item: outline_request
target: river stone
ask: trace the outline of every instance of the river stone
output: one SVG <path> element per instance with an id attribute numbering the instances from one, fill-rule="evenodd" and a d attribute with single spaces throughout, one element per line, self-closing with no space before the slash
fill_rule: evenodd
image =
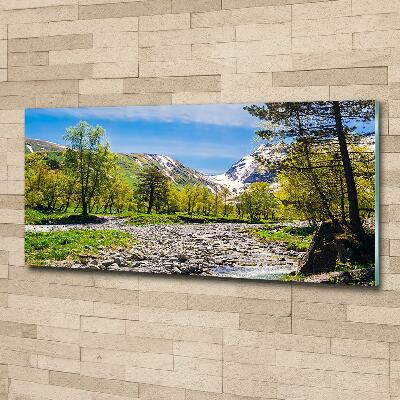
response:
<path id="1" fill-rule="evenodd" d="M 113 260 L 109 259 L 107 260 L 105 260 L 101 262 L 102 265 L 106 267 L 111 266 L 114 262 Z"/>
<path id="2" fill-rule="evenodd" d="M 100 250 L 98 255 L 90 257 L 90 263 L 93 259 L 98 261 L 99 268 L 135 272 L 174 274 L 204 274 L 218 276 L 246 277 L 247 270 L 252 279 L 257 277 L 254 273 L 254 267 L 262 276 L 266 275 L 277 278 L 283 273 L 288 273 L 295 270 L 299 252 L 295 252 L 288 255 L 286 248 L 276 243 L 263 243 L 248 233 L 248 229 L 254 229 L 254 225 L 242 223 L 232 223 L 220 224 L 216 223 L 173 225 L 150 225 L 136 226 L 128 224 L 122 219 L 106 217 L 104 224 L 90 224 L 84 225 L 84 229 L 106 229 L 119 230 L 132 234 L 134 241 L 131 249 L 123 249 L 111 250 L 104 248 Z M 68 225 L 55 225 L 50 228 L 54 230 L 65 231 L 71 229 L 82 229 L 82 225 L 72 224 Z M 41 232 L 49 231 L 49 226 L 36 226 L 27 226 L 27 232 Z M 72 268 L 72 263 L 64 262 L 53 265 Z M 286 260 L 277 265 L 277 257 L 285 255 Z M 73 268 L 91 268 L 81 262 Z M 185 272 L 181 271 L 181 267 L 186 267 Z M 235 276 L 236 271 L 241 273 Z"/>
<path id="3" fill-rule="evenodd" d="M 178 261 L 183 263 L 189 260 L 189 257 L 185 254 L 178 254 L 177 257 Z"/>

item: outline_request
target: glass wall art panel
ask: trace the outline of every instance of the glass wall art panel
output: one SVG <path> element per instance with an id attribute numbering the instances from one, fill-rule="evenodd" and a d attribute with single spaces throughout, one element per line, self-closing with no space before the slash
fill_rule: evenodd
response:
<path id="1" fill-rule="evenodd" d="M 145 106 L 105 108 L 49 109 L 26 109 L 25 161 L 26 232 L 25 239 L 26 265 L 36 268 L 113 271 L 137 273 L 185 275 L 207 277 L 374 286 L 378 285 L 378 178 L 378 104 L 374 101 L 330 101 L 318 102 Z"/>

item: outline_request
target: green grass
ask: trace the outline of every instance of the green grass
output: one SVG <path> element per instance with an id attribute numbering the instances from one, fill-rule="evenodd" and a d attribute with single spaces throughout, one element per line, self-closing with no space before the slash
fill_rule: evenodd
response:
<path id="1" fill-rule="evenodd" d="M 281 281 L 290 282 L 300 282 L 304 281 L 305 277 L 305 275 L 298 273 L 292 275 L 288 274 L 282 275 L 280 278 Z"/>
<path id="2" fill-rule="evenodd" d="M 238 219 L 233 216 L 212 216 L 194 215 L 190 215 L 182 213 L 174 214 L 159 214 L 151 213 L 153 214 L 139 213 L 124 213 L 119 216 L 128 218 L 128 222 L 135 225 L 154 224 L 173 224 L 196 223 L 222 223 L 247 222 L 243 220 Z"/>
<path id="3" fill-rule="evenodd" d="M 90 223 L 94 223 L 99 222 L 99 218 L 94 215 L 90 215 L 86 217 L 82 217 L 81 215 L 72 213 L 73 212 L 60 213 L 52 212 L 54 213 L 49 213 L 31 209 L 26 209 L 25 214 L 25 223 L 28 224 L 38 225 L 59 224 L 73 224 Z"/>
<path id="4" fill-rule="evenodd" d="M 155 214 L 135 213 L 131 214 L 128 220 L 129 223 L 134 225 L 157 224 L 175 224 L 182 223 L 178 215 L 170 214 Z"/>
<path id="5" fill-rule="evenodd" d="M 125 154 L 116 154 L 117 158 L 118 165 L 120 166 L 122 174 L 130 185 L 133 187 L 137 185 L 138 181 L 138 175 L 141 169 L 141 167 L 137 164 L 136 159 L 129 155 Z"/>
<path id="6" fill-rule="evenodd" d="M 83 230 L 58 231 L 33 233 L 33 232 L 26 233 L 25 240 L 25 246 L 26 260 L 29 265 L 38 266 L 46 265 L 50 261 L 60 261 L 69 259 L 77 262 L 82 254 L 89 255 L 96 255 L 100 247 L 110 248 L 129 247 L 134 243 L 132 236 L 128 233 L 115 230 Z"/>
<path id="7" fill-rule="evenodd" d="M 284 229 L 281 230 L 286 233 L 302 237 L 308 237 L 313 235 L 316 230 L 316 228 L 314 227 L 303 227 L 290 226 L 282 228 Z"/>
<path id="8" fill-rule="evenodd" d="M 344 263 L 345 262 L 336 261 L 335 271 L 350 271 L 360 269 L 365 269 L 374 268 L 374 265 L 372 264 L 352 264 L 348 261 Z"/>
<path id="9" fill-rule="evenodd" d="M 179 216 L 182 221 L 188 223 L 235 223 L 248 222 L 235 216 L 230 215 L 226 216 L 222 215 L 215 215 L 217 216 L 211 215 L 206 216 L 202 215 L 196 215 L 180 214 Z"/>
<path id="10" fill-rule="evenodd" d="M 25 216 L 25 223 L 35 225 L 62 224 L 67 224 L 94 223 L 99 222 L 99 217 L 104 216 L 113 216 L 122 218 L 126 218 L 128 223 L 135 225 L 156 224 L 168 224 L 191 223 L 223 223 L 246 222 L 234 216 L 215 216 L 189 215 L 184 213 L 170 214 L 157 214 L 137 213 L 129 211 L 125 211 L 120 213 L 106 214 L 101 212 L 96 215 L 90 215 L 85 218 L 71 211 L 63 213 L 51 212 L 45 212 L 32 209 L 26 209 Z"/>
<path id="11" fill-rule="evenodd" d="M 310 245 L 313 237 L 314 228 L 308 227 L 304 228 L 294 227 L 286 227 L 279 229 L 275 229 L 275 225 L 271 224 L 262 229 L 253 229 L 249 231 L 256 235 L 261 241 L 266 242 L 279 242 L 285 244 L 289 250 L 306 251 Z"/>

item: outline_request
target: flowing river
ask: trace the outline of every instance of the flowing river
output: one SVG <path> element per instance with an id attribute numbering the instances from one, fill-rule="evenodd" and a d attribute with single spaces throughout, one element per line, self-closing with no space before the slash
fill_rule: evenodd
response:
<path id="1" fill-rule="evenodd" d="M 249 228 L 255 229 L 255 225 L 239 223 L 176 224 L 134 226 L 128 224 L 121 218 L 105 218 L 103 223 L 79 225 L 26 225 L 26 232 L 43 232 L 76 229 L 118 229 L 132 234 L 136 242 L 132 249 L 102 249 L 98 255 L 90 257 L 80 262 L 56 262 L 49 266 L 55 267 L 81 269 L 94 269 L 136 272 L 213 276 L 237 278 L 277 280 L 283 275 L 296 270 L 298 258 L 301 254 L 277 243 L 262 243 L 248 232 Z"/>

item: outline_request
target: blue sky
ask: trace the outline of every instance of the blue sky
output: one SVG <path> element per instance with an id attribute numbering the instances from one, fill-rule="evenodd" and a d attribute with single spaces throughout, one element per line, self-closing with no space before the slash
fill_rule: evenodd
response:
<path id="1" fill-rule="evenodd" d="M 113 151 L 125 153 L 154 153 L 168 155 L 197 170 L 210 174 L 224 173 L 229 167 L 243 156 L 252 152 L 258 145 L 254 133 L 257 127 L 257 118 L 252 117 L 243 109 L 243 105 L 195 105 L 118 107 L 112 108 L 46 109 L 30 109 L 26 111 L 26 137 L 30 138 L 47 140 L 64 145 L 63 136 L 67 127 L 75 125 L 83 119 L 93 125 L 101 125 L 106 129 L 107 137 Z"/>
<path id="2" fill-rule="evenodd" d="M 67 128 L 75 125 L 80 121 L 84 120 L 93 125 L 102 125 L 106 130 L 107 138 L 111 146 L 112 151 L 124 153 L 153 153 L 167 155 L 180 161 L 185 165 L 208 174 L 220 174 L 225 172 L 237 161 L 242 157 L 250 153 L 260 144 L 254 133 L 258 125 L 258 120 L 243 109 L 243 105 L 238 104 L 192 105 L 152 106 L 55 109 L 26 109 L 26 138 L 47 140 L 64 145 L 63 137 Z M 359 124 L 359 131 L 373 131 L 373 122 L 365 125 Z"/>

